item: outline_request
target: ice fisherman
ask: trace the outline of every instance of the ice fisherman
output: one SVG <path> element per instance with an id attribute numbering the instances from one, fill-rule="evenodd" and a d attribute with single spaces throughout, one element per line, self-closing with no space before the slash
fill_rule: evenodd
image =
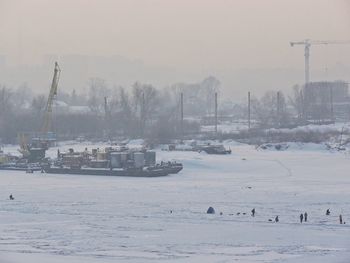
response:
<path id="1" fill-rule="evenodd" d="M 307 219 L 308 215 L 306 211 L 304 214 L 304 222 L 307 222 Z"/>
<path id="2" fill-rule="evenodd" d="M 213 207 L 209 207 L 207 211 L 207 214 L 215 214 L 215 211 Z"/>
<path id="3" fill-rule="evenodd" d="M 303 219 L 304 217 L 302 212 L 300 215 L 300 223 L 304 222 L 303 221 Z"/>
<path id="4" fill-rule="evenodd" d="M 342 215 L 339 215 L 339 223 L 342 224 L 343 224 L 343 222 Z"/>
<path id="5" fill-rule="evenodd" d="M 10 200 L 14 200 L 14 198 L 12 194 L 10 194 L 9 198 Z"/>
<path id="6" fill-rule="evenodd" d="M 255 215 L 255 209 L 254 207 L 251 211 L 252 214 L 251 214 L 253 218 Z"/>
<path id="7" fill-rule="evenodd" d="M 330 215 L 330 209 L 328 209 L 327 208 L 326 213 L 327 216 Z"/>
<path id="8" fill-rule="evenodd" d="M 279 222 L 279 216 L 278 215 L 275 217 L 275 221 L 276 223 Z"/>

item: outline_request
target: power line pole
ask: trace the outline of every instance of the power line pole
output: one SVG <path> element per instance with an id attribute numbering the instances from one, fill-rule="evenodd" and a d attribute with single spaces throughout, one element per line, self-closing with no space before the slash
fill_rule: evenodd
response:
<path id="1" fill-rule="evenodd" d="M 248 94 L 248 128 L 250 131 L 251 125 L 251 108 L 250 110 L 251 106 L 251 95 L 249 91 Z"/>
<path id="2" fill-rule="evenodd" d="M 143 138 L 144 133 L 145 119 L 145 95 L 143 91 L 142 96 L 142 104 L 140 118 L 141 135 Z"/>
<path id="3" fill-rule="evenodd" d="M 280 93 L 278 90 L 277 95 L 277 125 L 279 129 L 280 126 Z"/>
<path id="4" fill-rule="evenodd" d="M 330 86 L 330 103 L 331 115 L 331 119 L 333 123 L 334 120 L 334 115 L 333 100 L 333 88 L 334 87 Z"/>
<path id="5" fill-rule="evenodd" d="M 180 111 L 181 117 L 180 115 L 181 119 L 181 140 L 183 137 L 184 133 L 184 129 L 183 125 L 184 119 L 183 102 L 183 94 L 181 91 L 180 98 Z"/>
<path id="6" fill-rule="evenodd" d="M 108 110 L 107 97 L 104 97 L 104 105 L 105 117 L 107 121 Z"/>
<path id="7" fill-rule="evenodd" d="M 303 91 L 301 88 L 300 92 L 299 97 L 300 95 L 300 104 L 301 110 L 300 108 L 301 113 L 300 114 L 300 118 L 301 120 L 305 120 L 305 103 Z"/>
<path id="8" fill-rule="evenodd" d="M 217 98 L 218 100 L 218 95 L 216 91 L 215 93 L 215 132 L 217 135 L 217 131 L 218 117 L 218 103 Z"/>
<path id="9" fill-rule="evenodd" d="M 104 97 L 104 103 L 105 119 L 105 136 L 109 137 L 110 129 L 110 125 L 109 121 L 110 121 L 108 108 L 108 104 L 107 97 Z"/>

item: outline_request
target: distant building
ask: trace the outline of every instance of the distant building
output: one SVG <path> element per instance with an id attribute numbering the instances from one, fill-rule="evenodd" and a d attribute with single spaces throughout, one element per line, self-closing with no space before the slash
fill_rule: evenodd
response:
<path id="1" fill-rule="evenodd" d="M 329 81 L 323 81 L 321 82 L 311 82 L 306 86 L 304 88 L 304 109 L 307 119 L 317 121 L 323 121 L 328 120 L 332 121 L 337 119 L 346 120 L 350 120 L 350 106 L 349 85 L 347 82 L 341 81 L 327 82 Z"/>
<path id="2" fill-rule="evenodd" d="M 91 109 L 87 106 L 79 106 L 69 105 L 65 102 L 60 100 L 55 100 L 54 103 L 54 111 L 58 114 L 91 114 Z"/>

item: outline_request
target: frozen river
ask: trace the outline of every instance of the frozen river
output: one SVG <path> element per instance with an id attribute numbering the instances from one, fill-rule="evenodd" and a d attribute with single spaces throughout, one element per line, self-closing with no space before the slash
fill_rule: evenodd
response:
<path id="1" fill-rule="evenodd" d="M 233 155 L 215 156 L 192 152 L 157 152 L 159 161 L 171 159 L 181 161 L 184 165 L 184 170 L 178 174 L 160 178 L 141 178 L 58 175 L 0 171 L 0 263 L 57 262 L 238 262 L 333 262 L 345 263 L 350 261 L 350 155 L 333 153 L 314 147 L 283 151 L 260 151 L 251 146 L 236 145 L 231 147 Z M 299 214 L 308 212 L 308 223 L 299 224 Z M 212 205 L 216 211 L 216 215 L 206 215 L 206 209 Z M 340 213 L 348 224 L 340 225 L 338 219 Z M 268 222 L 277 215 L 281 218 L 279 223 Z M 257 215 L 253 218 L 249 213 L 254 207 Z M 11 193 L 16 197 L 13 201 L 7 199 Z M 331 212 L 330 216 L 324 215 L 328 207 Z M 51 149 L 52 156 L 57 149 Z"/>

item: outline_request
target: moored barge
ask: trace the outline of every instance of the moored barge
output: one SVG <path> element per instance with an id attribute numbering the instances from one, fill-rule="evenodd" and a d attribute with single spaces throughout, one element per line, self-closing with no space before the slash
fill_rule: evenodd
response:
<path id="1" fill-rule="evenodd" d="M 156 164 L 156 153 L 152 151 L 135 151 L 127 149 L 118 150 L 111 147 L 108 147 L 103 150 L 93 148 L 91 152 L 86 149 L 82 152 L 75 152 L 72 148 L 66 153 L 60 153 L 58 150 L 57 158 L 53 163 L 49 163 L 42 167 L 46 173 L 55 174 L 95 175 L 110 176 L 150 177 L 156 177 L 165 176 L 171 174 L 178 174 L 183 168 L 182 163 L 170 162 L 161 162 L 161 164 Z"/>

